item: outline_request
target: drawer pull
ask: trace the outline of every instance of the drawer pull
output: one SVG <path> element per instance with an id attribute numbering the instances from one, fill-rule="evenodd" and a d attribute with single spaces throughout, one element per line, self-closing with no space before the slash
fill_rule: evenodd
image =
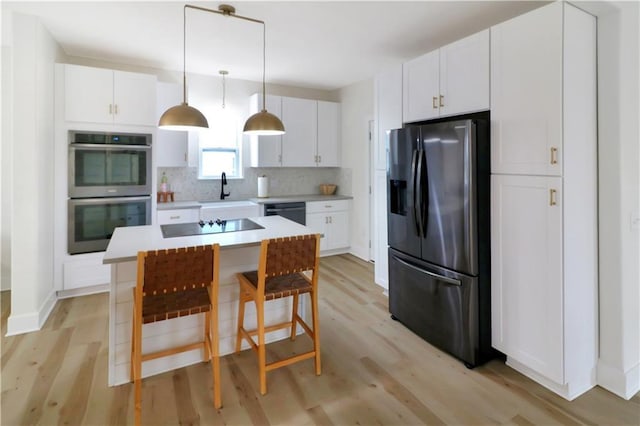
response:
<path id="1" fill-rule="evenodd" d="M 549 205 L 552 206 L 553 206 L 557 205 L 556 198 L 556 192 L 558 192 L 554 189 L 550 189 L 549 197 L 550 197 Z"/>
<path id="2" fill-rule="evenodd" d="M 432 105 L 433 109 L 437 109 L 438 107 L 437 103 L 438 99 L 438 98 L 434 96 L 433 98 L 432 96 Z"/>
<path id="3" fill-rule="evenodd" d="M 170 216 L 170 219 L 173 220 L 179 219 L 182 217 L 178 215 L 179 216 Z"/>
<path id="4" fill-rule="evenodd" d="M 554 147 L 551 147 L 550 150 L 550 164 L 554 165 L 558 163 L 557 159 L 557 155 L 558 149 Z"/>

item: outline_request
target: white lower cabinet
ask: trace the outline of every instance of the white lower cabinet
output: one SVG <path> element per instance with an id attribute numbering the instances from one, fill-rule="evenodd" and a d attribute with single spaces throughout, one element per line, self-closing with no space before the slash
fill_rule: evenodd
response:
<path id="1" fill-rule="evenodd" d="M 556 382 L 563 383 L 563 327 L 559 326 L 563 323 L 563 292 L 562 179 L 557 177 L 502 175 L 493 175 L 491 188 L 492 204 L 492 283 L 492 343 L 494 347 Z"/>
<path id="2" fill-rule="evenodd" d="M 71 290 L 76 292 L 66 295 L 78 295 L 77 291 L 83 289 L 87 288 L 90 290 L 82 290 L 82 293 L 90 293 L 98 291 L 107 291 L 107 287 L 111 281 L 111 266 L 102 264 L 103 252 L 98 253 L 92 253 L 69 256 L 67 260 L 63 261 L 62 274 L 62 290 L 66 292 Z M 58 296 L 65 297 L 62 293 Z M 98 287 L 102 286 L 106 288 Z"/>
<path id="3" fill-rule="evenodd" d="M 157 210 L 157 222 L 159 225 L 168 224 L 187 223 L 198 222 L 200 219 L 200 207 L 196 208 L 175 209 L 163 210 Z"/>
<path id="4" fill-rule="evenodd" d="M 336 200 L 327 202 L 323 201 L 311 202 L 306 202 L 306 225 L 310 227 L 316 232 L 323 234 L 321 239 L 320 246 L 321 252 L 334 251 L 348 248 L 350 244 L 349 237 L 349 200 Z"/>

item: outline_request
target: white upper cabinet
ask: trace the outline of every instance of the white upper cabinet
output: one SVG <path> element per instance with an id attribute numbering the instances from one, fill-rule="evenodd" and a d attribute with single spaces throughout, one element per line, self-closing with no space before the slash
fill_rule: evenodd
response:
<path id="1" fill-rule="evenodd" d="M 315 160 L 317 141 L 317 101 L 305 99 L 282 97 L 282 115 L 284 122 L 286 132 L 282 137 L 282 164 L 289 167 L 311 167 L 317 165 Z"/>
<path id="2" fill-rule="evenodd" d="M 65 121 L 150 126 L 156 126 L 156 79 L 154 75 L 142 74 L 66 64 L 65 69 Z"/>
<path id="3" fill-rule="evenodd" d="M 251 155 L 251 167 L 280 167 L 282 164 L 282 135 L 260 136 L 251 135 L 250 139 Z M 266 95 L 266 108 L 268 112 L 282 119 L 282 99 L 280 96 Z M 250 97 L 250 114 L 254 114 L 262 110 L 262 94 L 255 94 Z"/>
<path id="4" fill-rule="evenodd" d="M 156 167 L 186 167 L 188 160 L 188 148 L 187 144 L 188 132 L 158 129 L 156 135 L 154 151 L 156 160 Z M 183 98 L 182 86 L 178 84 L 173 83 L 157 82 L 157 101 L 156 122 L 158 122 L 163 113 L 168 109 L 181 103 Z"/>
<path id="5" fill-rule="evenodd" d="M 558 2 L 497 25 L 491 28 L 491 69 L 492 173 L 562 176 L 562 156 L 563 46 L 563 24 L 562 3 Z"/>
<path id="6" fill-rule="evenodd" d="M 439 116 L 438 104 L 440 91 L 439 88 L 439 51 L 436 50 L 405 63 L 403 67 L 403 120 L 407 122 L 421 121 Z"/>
<path id="7" fill-rule="evenodd" d="M 443 116 L 453 115 L 489 109 L 490 96 L 489 91 L 489 30 L 484 30 L 405 63 L 403 67 L 403 122 L 421 121 Z"/>
<path id="8" fill-rule="evenodd" d="M 490 78 L 489 29 L 450 44 L 440 49 L 440 96 L 438 103 L 440 116 L 451 115 L 484 110 L 488 110 L 490 106 Z"/>
<path id="9" fill-rule="evenodd" d="M 335 102 L 317 101 L 317 147 L 315 160 L 317 166 L 326 167 L 338 167 L 340 164 L 340 135 L 341 131 L 340 122 L 340 104 Z"/>
<path id="10" fill-rule="evenodd" d="M 283 122 L 286 133 L 280 136 L 251 136 L 251 167 L 339 167 L 340 137 L 340 103 L 267 95 L 266 107 L 269 112 L 279 117 Z M 262 109 L 262 94 L 253 94 L 250 99 L 250 113 L 252 114 Z"/>

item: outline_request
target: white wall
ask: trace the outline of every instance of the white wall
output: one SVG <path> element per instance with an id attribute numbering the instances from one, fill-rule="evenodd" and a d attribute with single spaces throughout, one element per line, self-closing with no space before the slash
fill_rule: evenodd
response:
<path id="1" fill-rule="evenodd" d="M 600 286 L 599 293 L 600 315 L 600 358 L 598 364 L 597 383 L 627 400 L 640 390 L 640 230 L 632 225 L 633 218 L 637 218 L 640 210 L 640 176 L 638 170 L 640 165 L 639 98 L 639 38 L 640 8 L 638 2 L 600 2 L 591 5 L 591 11 L 598 16 L 599 178 L 599 254 Z"/>
<path id="2" fill-rule="evenodd" d="M 1 74 L 2 74 L 0 91 L 1 101 L 0 108 L 1 124 L 0 166 L 0 283 L 0 290 L 9 290 L 11 286 L 11 250 L 11 215 L 10 202 L 12 194 L 11 176 L 12 172 L 12 144 L 8 143 L 12 133 L 12 110 L 11 106 L 12 100 L 12 62 L 11 57 L 12 27 L 9 13 L 2 13 L 2 19 Z"/>
<path id="3" fill-rule="evenodd" d="M 13 187 L 7 204 L 3 198 L 3 210 L 7 209 L 11 217 L 10 227 L 13 231 L 11 238 L 11 314 L 8 321 L 8 335 L 40 328 L 55 303 L 55 294 L 53 286 L 53 231 L 48 219 L 53 208 L 53 186 L 55 169 L 53 163 L 54 135 L 54 62 L 62 53 L 57 44 L 36 18 L 15 13 L 12 17 L 12 34 L 11 59 L 13 65 L 11 106 L 13 117 L 13 127 L 3 137 L 3 146 L 10 145 L 6 153 L 3 147 L 3 163 L 10 162 L 12 166 L 9 180 Z"/>
<path id="4" fill-rule="evenodd" d="M 365 260 L 370 260 L 369 252 L 370 230 L 370 220 L 372 220 L 370 209 L 369 191 L 370 157 L 369 150 L 373 148 L 369 146 L 369 120 L 373 120 L 374 114 L 374 82 L 372 78 L 343 88 L 339 92 L 342 111 L 341 117 L 342 123 L 342 167 L 351 170 L 352 188 L 353 197 L 350 220 L 350 227 L 351 253 Z"/>

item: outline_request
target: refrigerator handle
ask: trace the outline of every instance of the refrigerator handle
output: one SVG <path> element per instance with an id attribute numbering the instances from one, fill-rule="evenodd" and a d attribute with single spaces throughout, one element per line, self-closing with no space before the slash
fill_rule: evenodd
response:
<path id="1" fill-rule="evenodd" d="M 393 256 L 394 259 L 407 267 L 436 279 L 439 281 L 452 285 L 461 286 L 462 284 L 460 280 L 455 279 L 443 276 L 423 269 L 401 259 L 395 256 Z"/>
<path id="2" fill-rule="evenodd" d="M 419 206 L 417 198 L 418 184 L 417 173 L 418 159 L 419 155 L 419 151 L 414 150 L 412 156 L 411 172 L 411 176 L 413 187 L 412 195 L 413 199 L 413 209 L 414 223 L 417 235 L 421 236 L 420 222 L 419 215 Z"/>
<path id="3" fill-rule="evenodd" d="M 426 156 L 426 152 L 423 150 L 421 153 L 420 165 L 421 173 L 424 177 L 424 182 L 420 182 L 421 191 L 420 202 L 421 219 L 422 233 L 422 238 L 426 238 L 428 219 L 429 195 L 429 183 L 427 165 Z M 426 197 L 424 200 L 422 196 L 423 191 L 426 191 Z"/>
<path id="4" fill-rule="evenodd" d="M 424 150 L 418 150 L 417 152 L 416 171 L 417 169 L 416 178 L 416 182 L 414 185 L 414 191 L 416 199 L 415 209 L 417 213 L 416 216 L 418 234 L 421 238 L 425 238 L 425 230 L 423 226 L 424 222 L 423 213 L 424 213 L 422 192 L 423 188 L 423 162 Z"/>

